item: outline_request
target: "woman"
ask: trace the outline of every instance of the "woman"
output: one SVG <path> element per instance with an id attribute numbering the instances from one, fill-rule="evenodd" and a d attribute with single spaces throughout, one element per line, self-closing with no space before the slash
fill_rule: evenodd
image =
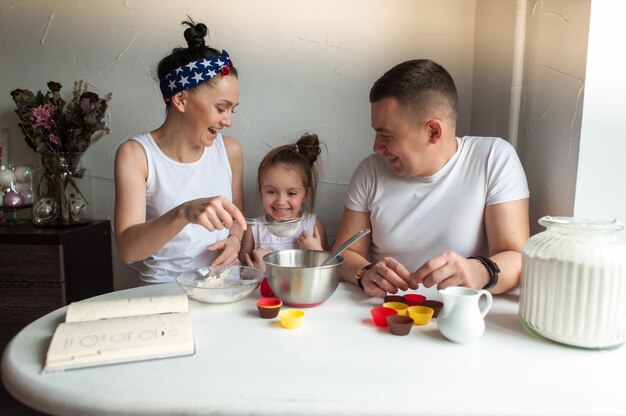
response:
<path id="1" fill-rule="evenodd" d="M 237 260 L 243 233 L 246 227 L 243 215 L 243 158 L 241 146 L 232 138 L 221 134 L 221 129 L 231 125 L 233 111 L 239 101 L 239 85 L 236 71 L 228 54 L 206 46 L 207 26 L 188 21 L 182 24 L 190 26 L 183 32 L 189 47 L 175 49 L 159 63 L 157 71 L 166 108 L 165 122 L 155 130 L 133 137 L 121 145 L 117 152 L 115 166 L 116 201 L 115 208 L 115 236 L 120 256 L 127 263 L 142 261 L 141 280 L 146 283 L 171 282 L 184 271 L 206 266 L 234 264 Z"/>

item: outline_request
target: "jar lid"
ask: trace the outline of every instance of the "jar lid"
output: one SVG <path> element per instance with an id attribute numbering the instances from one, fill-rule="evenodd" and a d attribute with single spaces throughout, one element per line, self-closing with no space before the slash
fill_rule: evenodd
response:
<path id="1" fill-rule="evenodd" d="M 616 219 L 610 221 L 606 220 L 598 220 L 574 217 L 562 217 L 544 216 L 538 220 L 539 224 L 547 228 L 552 227 L 556 227 L 566 229 L 582 229 L 592 231 L 621 231 L 624 227 L 620 221 Z"/>

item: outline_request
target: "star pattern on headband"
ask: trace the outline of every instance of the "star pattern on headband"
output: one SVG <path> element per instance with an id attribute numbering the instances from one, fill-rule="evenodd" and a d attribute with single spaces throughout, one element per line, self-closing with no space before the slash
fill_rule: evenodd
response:
<path id="1" fill-rule="evenodd" d="M 227 52 L 223 50 L 222 55 L 210 58 L 202 58 L 192 62 L 182 65 L 164 77 L 160 82 L 161 91 L 166 102 L 174 95 L 179 92 L 193 87 L 209 80 L 219 74 L 226 75 L 230 74 L 230 66 L 233 64 Z"/>

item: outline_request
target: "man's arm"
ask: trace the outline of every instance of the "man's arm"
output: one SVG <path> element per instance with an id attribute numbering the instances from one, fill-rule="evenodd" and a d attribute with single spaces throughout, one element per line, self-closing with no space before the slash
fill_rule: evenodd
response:
<path id="1" fill-rule="evenodd" d="M 512 289 L 518 285 L 521 271 L 521 252 L 526 241 L 529 237 L 528 204 L 528 199 L 514 201 L 488 206 L 485 211 L 485 225 L 489 249 L 489 258 L 497 263 L 500 269 L 499 278 L 497 284 L 488 290 L 495 294 L 503 293 Z M 440 290 L 450 286 L 462 286 L 477 289 L 484 287 L 490 281 L 490 273 L 478 259 L 467 259 L 452 251 L 447 251 L 429 260 L 416 271 L 410 274 L 409 283 L 415 285 L 422 283 L 427 287 L 437 286 Z"/>
<path id="2" fill-rule="evenodd" d="M 378 262 L 362 276 L 361 281 L 364 292 L 371 296 L 383 297 L 388 293 L 397 293 L 398 289 L 406 290 L 410 287 L 406 281 L 409 273 L 401 264 L 391 257 L 385 257 Z M 342 280 L 354 284 L 358 284 L 356 275 L 359 270 L 370 263 L 368 256 L 372 243 L 372 234 L 369 233 L 353 243 L 343 254 L 345 261 L 342 271 Z M 334 247 L 336 248 L 359 231 L 365 228 L 372 228 L 368 212 L 360 212 L 345 208 L 343 213 Z"/>
<path id="3" fill-rule="evenodd" d="M 521 253 L 524 245 L 530 236 L 529 225 L 529 199 L 522 199 L 509 202 L 487 206 L 485 212 L 485 225 L 489 248 L 489 257 L 498 264 L 501 271 L 499 275 L 498 283 L 490 291 L 494 293 L 503 293 L 515 288 L 519 284 L 521 269 Z"/>
<path id="4" fill-rule="evenodd" d="M 358 270 L 370 263 L 368 259 L 368 255 L 372 241 L 371 234 L 367 234 L 355 242 L 342 253 L 345 260 L 342 270 L 342 280 L 353 284 L 357 284 L 355 276 Z M 369 216 L 369 212 L 362 212 L 344 208 L 344 210 L 339 226 L 333 249 L 337 248 L 358 231 L 364 228 L 371 228 Z"/>

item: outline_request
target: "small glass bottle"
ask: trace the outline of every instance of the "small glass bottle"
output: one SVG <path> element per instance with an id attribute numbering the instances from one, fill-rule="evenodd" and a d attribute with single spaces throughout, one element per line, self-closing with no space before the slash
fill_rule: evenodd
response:
<path id="1" fill-rule="evenodd" d="M 626 244 L 617 234 L 624 226 L 617 221 L 606 221 L 588 220 L 571 217 L 553 217 L 545 216 L 538 221 L 546 230 L 531 237 L 524 246 L 522 260 L 522 273 L 520 289 L 519 316 L 525 329 L 529 332 L 563 344 L 587 348 L 610 348 L 626 343 Z"/>

